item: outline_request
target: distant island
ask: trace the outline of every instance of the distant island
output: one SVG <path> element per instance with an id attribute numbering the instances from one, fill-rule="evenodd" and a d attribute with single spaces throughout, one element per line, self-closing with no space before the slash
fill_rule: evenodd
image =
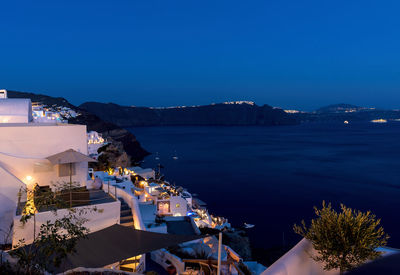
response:
<path id="1" fill-rule="evenodd" d="M 251 102 L 243 101 L 237 102 L 229 102 L 199 106 L 192 106 L 170 107 L 162 108 L 123 106 L 112 103 L 86 102 L 78 107 L 96 115 L 106 121 L 122 127 L 149 126 L 181 126 L 185 125 L 200 126 L 236 126 L 259 125 L 263 126 L 286 125 L 294 125 L 299 123 L 298 119 L 283 111 L 282 109 L 274 108 L 268 105 L 258 106 Z"/>
<path id="2" fill-rule="evenodd" d="M 124 106 L 112 103 L 87 102 L 76 107 L 64 98 L 24 92 L 8 91 L 9 98 L 29 98 L 34 102 L 39 102 L 48 106 L 59 107 L 67 107 L 77 112 L 79 116 L 68 119 L 69 123 L 87 125 L 88 131 L 96 131 L 100 133 L 106 138 L 120 143 L 133 162 L 138 162 L 142 160 L 149 154 L 140 144 L 132 133 L 126 129 L 130 127 L 151 126 L 272 126 L 295 125 L 310 122 L 344 122 L 349 123 L 359 121 L 386 121 L 395 120 L 400 121 L 400 110 L 384 110 L 347 104 L 338 104 L 326 106 L 311 112 L 305 112 L 297 110 L 285 110 L 267 105 L 259 106 L 250 101 L 242 101 L 228 102 L 198 106 L 156 107 L 146 107 Z"/>
<path id="3" fill-rule="evenodd" d="M 291 115 L 301 122 L 342 122 L 346 121 L 351 122 L 357 122 L 379 120 L 400 120 L 400 110 L 388 110 L 378 109 L 371 107 L 363 107 L 349 104 L 345 104 L 340 104 L 330 105 L 320 108 L 312 112 L 290 111 Z"/>
<path id="4" fill-rule="evenodd" d="M 112 123 L 121 127 L 154 126 L 181 126 L 185 125 L 196 126 L 249 126 L 254 125 L 265 126 L 294 125 L 305 122 L 364 121 L 369 121 L 379 119 L 396 120 L 400 119 L 400 110 L 384 110 L 347 104 L 336 104 L 323 107 L 311 112 L 306 112 L 294 110 L 285 110 L 267 105 L 258 106 L 252 102 L 246 101 L 239 101 L 237 102 L 229 102 L 199 106 L 184 106 L 159 108 L 149 107 L 122 106 L 117 104 L 111 103 L 87 102 L 80 105 L 80 108 L 96 115 L 105 121 Z"/>

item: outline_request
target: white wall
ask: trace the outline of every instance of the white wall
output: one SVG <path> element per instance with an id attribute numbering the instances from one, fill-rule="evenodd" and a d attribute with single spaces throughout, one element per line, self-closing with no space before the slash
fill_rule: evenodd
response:
<path id="1" fill-rule="evenodd" d="M 146 230 L 140 211 L 137 198 L 131 194 L 122 189 L 118 188 L 117 189 L 117 197 L 121 198 L 128 204 L 131 209 L 132 212 L 134 225 L 135 229 L 144 230 Z M 109 190 L 106 188 L 108 188 L 107 184 L 103 184 L 103 190 L 105 191 Z"/>
<path id="2" fill-rule="evenodd" d="M 153 178 L 155 178 L 155 171 L 153 169 L 149 168 L 145 168 L 145 169 L 140 167 L 134 166 L 136 167 L 131 167 L 128 169 L 133 171 L 140 176 L 146 179 Z"/>
<path id="3" fill-rule="evenodd" d="M 5 243 L 10 243 L 11 240 L 5 240 L 6 234 L 9 230 L 10 226 L 12 223 L 15 213 L 17 205 L 17 195 L 19 190 L 24 184 L 17 178 L 11 174 L 5 169 L 0 165 L 0 218 L 0 244 Z"/>
<path id="4" fill-rule="evenodd" d="M 52 166 L 46 157 L 62 152 L 69 149 L 73 149 L 87 155 L 86 125 L 76 125 L 60 124 L 56 125 L 42 124 L 0 124 L 0 165 L 2 165 L 9 171 L 24 183 L 30 186 L 36 183 L 40 185 L 50 185 L 57 182 L 69 182 L 69 177 L 58 177 L 58 166 Z M 72 180 L 78 182 L 82 185 L 85 185 L 87 178 L 87 163 L 79 163 L 76 167 L 76 175 L 72 177 Z"/>
<path id="5" fill-rule="evenodd" d="M 77 212 L 81 209 L 89 209 L 95 207 L 99 210 L 95 212 L 91 211 L 86 211 L 88 212 L 81 216 L 90 220 L 83 225 L 89 229 L 91 233 L 111 226 L 120 222 L 120 209 L 121 205 L 120 201 L 115 201 L 113 202 L 87 206 L 76 207 Z M 21 216 L 14 216 L 14 224 L 13 245 L 17 244 L 19 240 L 24 239 L 26 244 L 30 244 L 33 240 L 34 224 L 33 216 L 27 223 L 23 224 L 20 221 Z M 57 219 L 61 218 L 68 213 L 68 209 L 62 209 L 57 211 L 57 215 L 50 211 L 36 213 L 36 234 L 40 231 L 40 226 L 48 221 L 54 221 Z"/>
<path id="6" fill-rule="evenodd" d="M 172 215 L 177 216 L 186 216 L 187 212 L 187 201 L 181 197 L 179 196 L 174 196 L 170 197 L 170 208 Z M 179 205 L 179 207 L 175 207 L 177 206 L 178 203 Z"/>
<path id="7" fill-rule="evenodd" d="M 319 262 L 314 261 L 309 255 L 316 255 L 317 252 L 313 249 L 312 243 L 305 239 L 302 239 L 299 243 L 264 271 L 261 275 L 338 275 L 340 271 L 336 270 L 327 271 L 323 270 L 323 264 Z"/>
<path id="8" fill-rule="evenodd" d="M 164 269 L 169 265 L 164 262 L 168 259 L 176 269 L 177 273 L 177 274 L 181 274 L 185 272 L 185 263 L 181 261 L 181 259 L 175 255 L 172 254 L 165 249 L 162 249 L 151 252 L 151 259 L 157 263 L 159 263 Z"/>
<path id="9" fill-rule="evenodd" d="M 166 215 L 169 214 L 175 216 L 186 216 L 187 212 L 187 201 L 183 198 L 179 196 L 172 196 L 167 200 L 156 200 L 156 204 L 158 207 L 158 203 L 161 202 L 169 202 L 170 210 L 169 212 L 165 211 L 164 212 L 161 208 L 158 212 L 160 214 Z M 179 204 L 179 207 L 176 206 Z"/>
<path id="10" fill-rule="evenodd" d="M 96 155 L 98 154 L 98 149 L 103 146 L 105 145 L 103 144 L 88 144 L 88 154 L 91 155 L 93 154 Z"/>
<path id="11" fill-rule="evenodd" d="M 22 98 L 6 98 L 0 100 L 0 123 L 27 123 L 32 121 L 32 105 L 30 99 Z"/>

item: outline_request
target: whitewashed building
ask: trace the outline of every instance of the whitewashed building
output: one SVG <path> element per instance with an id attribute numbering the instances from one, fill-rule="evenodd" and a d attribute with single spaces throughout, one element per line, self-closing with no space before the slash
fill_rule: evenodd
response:
<path id="1" fill-rule="evenodd" d="M 30 99 L 12 99 L 2 98 L 0 101 L 0 207 L 0 232 L 7 231 L 11 224 L 15 215 L 18 201 L 18 193 L 21 187 L 32 188 L 36 183 L 40 186 L 47 186 L 51 187 L 55 184 L 60 183 L 70 182 L 70 176 L 76 185 L 85 186 L 87 181 L 88 163 L 84 162 L 74 163 L 70 165 L 62 164 L 52 164 L 47 158 L 50 156 L 72 149 L 87 156 L 87 146 L 86 125 L 78 125 L 54 123 L 34 123 L 32 117 L 32 108 Z M 0 234 L 0 243 L 4 243 L 3 234 Z M 115 220 L 119 220 L 119 213 L 118 216 Z"/>
<path id="2" fill-rule="evenodd" d="M 98 155 L 98 149 L 106 144 L 106 143 L 102 135 L 95 131 L 91 131 L 87 133 L 88 152 L 88 154 L 92 156 L 92 155 L 97 157 Z"/>

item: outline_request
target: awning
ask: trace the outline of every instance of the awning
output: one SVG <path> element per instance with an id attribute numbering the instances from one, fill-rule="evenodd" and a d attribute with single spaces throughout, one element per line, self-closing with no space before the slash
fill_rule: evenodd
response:
<path id="1" fill-rule="evenodd" d="M 200 235 L 193 235 L 189 236 L 157 233 L 139 230 L 133 228 L 115 224 L 115 225 L 93 233 L 89 234 L 87 239 L 81 239 L 78 243 L 76 249 L 76 253 L 68 256 L 60 267 L 55 270 L 61 272 L 80 267 L 98 268 L 132 257 L 156 250 L 205 237 Z"/>
<path id="2" fill-rule="evenodd" d="M 60 164 L 74 163 L 83 162 L 97 162 L 97 161 L 83 154 L 72 149 L 70 149 L 63 152 L 50 156 L 45 159 L 48 159 L 53 165 Z"/>

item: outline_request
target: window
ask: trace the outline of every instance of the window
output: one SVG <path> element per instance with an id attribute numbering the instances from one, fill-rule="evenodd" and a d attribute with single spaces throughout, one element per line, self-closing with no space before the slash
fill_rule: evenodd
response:
<path id="1" fill-rule="evenodd" d="M 71 163 L 73 164 L 59 164 L 59 177 L 64 177 L 72 175 L 76 175 L 76 170 L 75 163 Z M 71 168 L 71 172 L 70 170 Z"/>
<path id="2" fill-rule="evenodd" d="M 169 201 L 163 202 L 164 201 L 159 201 L 157 204 L 157 209 L 160 214 L 168 214 L 170 211 L 170 203 Z"/>
<path id="3" fill-rule="evenodd" d="M 180 206 L 180 204 L 178 202 L 176 205 L 176 208 L 179 208 Z"/>

